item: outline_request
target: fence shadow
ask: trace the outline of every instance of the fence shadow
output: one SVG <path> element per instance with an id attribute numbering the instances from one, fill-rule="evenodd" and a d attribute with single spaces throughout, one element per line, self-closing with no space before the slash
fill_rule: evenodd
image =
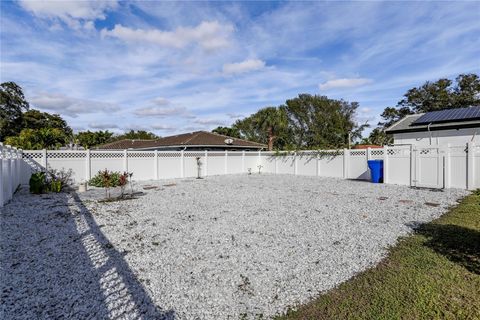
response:
<path id="1" fill-rule="evenodd" d="M 471 272 L 480 275 L 480 232 L 471 229 L 449 224 L 446 225 L 430 223 L 430 224 L 421 225 L 416 231 L 428 239 L 425 245 L 447 258 L 451 261 L 462 266 Z"/>
<path id="2" fill-rule="evenodd" d="M 11 208 L 2 220 L 2 224 L 16 221 L 19 226 L 3 229 L 2 248 L 9 247 L 0 254 L 4 286 L 13 288 L 5 299 L 2 295 L 2 307 L 5 318 L 44 318 L 113 319 L 159 319 L 172 320 L 176 318 L 174 310 L 163 310 L 154 303 L 125 260 L 123 255 L 114 248 L 95 221 L 90 211 L 85 207 L 76 193 L 71 193 L 72 198 L 66 194 L 35 196 L 24 194 L 26 201 L 18 200 L 10 204 Z M 15 216 L 15 208 L 19 206 L 31 207 L 25 211 L 18 210 L 29 215 L 21 224 Z M 31 223 L 29 228 L 21 225 Z M 29 292 L 28 296 L 19 293 Z"/>

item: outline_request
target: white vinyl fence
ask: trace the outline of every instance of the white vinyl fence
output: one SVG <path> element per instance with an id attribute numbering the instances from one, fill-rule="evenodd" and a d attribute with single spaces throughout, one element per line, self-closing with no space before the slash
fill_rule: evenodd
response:
<path id="1" fill-rule="evenodd" d="M 384 183 L 433 188 L 460 188 L 472 190 L 480 187 L 480 147 L 470 143 L 464 146 L 387 146 L 377 149 L 354 149 L 289 152 L 201 151 L 102 151 L 96 150 L 64 151 L 54 150 L 22 151 L 7 147 L 2 148 L 1 166 L 0 205 L 9 200 L 19 183 L 27 184 L 32 172 L 47 169 L 72 169 L 75 183 L 87 181 L 101 170 L 124 171 L 133 172 L 133 179 L 138 181 L 177 178 L 197 177 L 197 156 L 201 162 L 201 176 L 248 173 L 249 169 L 254 174 L 262 173 L 287 174 L 369 180 L 370 174 L 366 160 L 377 159 L 384 160 Z"/>
<path id="2" fill-rule="evenodd" d="M 18 187 L 22 183 L 21 179 L 22 171 L 26 171 L 23 166 L 22 151 L 12 147 L 8 146 L 4 146 L 0 142 L 0 207 L 2 207 L 4 203 L 8 202 L 12 198 L 14 193 Z"/>

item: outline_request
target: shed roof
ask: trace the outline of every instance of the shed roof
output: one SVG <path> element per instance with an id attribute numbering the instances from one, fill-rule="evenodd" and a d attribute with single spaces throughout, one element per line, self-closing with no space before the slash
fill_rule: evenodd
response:
<path id="1" fill-rule="evenodd" d="M 419 124 L 414 125 L 413 123 L 426 113 L 419 113 L 421 114 L 408 115 L 403 118 L 395 123 L 385 130 L 386 133 L 389 134 L 411 132 L 436 131 L 440 130 L 444 130 L 466 128 L 471 128 L 480 127 L 480 120 L 476 119 L 471 120 L 453 121 L 449 121 L 440 123 L 436 123 L 417 125 Z"/>

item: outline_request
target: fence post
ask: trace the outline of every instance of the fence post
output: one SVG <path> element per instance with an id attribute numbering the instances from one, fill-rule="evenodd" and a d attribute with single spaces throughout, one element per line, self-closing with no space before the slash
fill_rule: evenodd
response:
<path id="1" fill-rule="evenodd" d="M 448 143 L 445 149 L 444 164 L 444 188 L 450 188 L 451 184 L 451 156 L 450 151 L 451 151 L 450 147 L 451 145 L 452 144 Z"/>
<path id="2" fill-rule="evenodd" d="M 181 178 L 184 178 L 184 150 L 181 150 L 181 155 L 180 164 L 181 168 L 180 169 L 181 172 L 180 173 Z"/>
<path id="3" fill-rule="evenodd" d="M 295 150 L 294 155 L 294 175 L 297 175 L 298 170 L 297 163 L 297 153 Z"/>
<path id="4" fill-rule="evenodd" d="M 154 172 L 155 180 L 159 180 L 158 159 L 158 150 L 154 150 Z"/>
<path id="5" fill-rule="evenodd" d="M 316 175 L 317 177 L 320 176 L 320 154 L 318 151 L 316 154 Z"/>
<path id="6" fill-rule="evenodd" d="M 388 169 L 389 171 L 389 162 L 388 155 L 389 157 L 388 150 L 388 146 L 385 145 L 383 149 L 384 156 L 383 173 L 383 182 L 384 184 L 388 184 L 389 182 Z M 369 147 L 368 149 L 370 149 Z"/>
<path id="7" fill-rule="evenodd" d="M 416 185 L 416 171 L 415 173 L 416 167 L 415 160 L 416 162 L 416 150 L 413 145 L 410 145 L 410 186 L 412 186 L 412 187 Z"/>
<path id="8" fill-rule="evenodd" d="M 348 169 L 350 153 L 349 154 L 349 149 L 344 148 L 343 151 L 343 178 L 346 179 L 348 178 Z"/>
<path id="9" fill-rule="evenodd" d="M 274 155 L 274 164 L 275 166 L 274 171 L 275 169 L 274 173 L 277 174 L 278 174 L 278 164 L 277 159 L 279 155 L 277 154 L 278 155 Z"/>
<path id="10" fill-rule="evenodd" d="M 47 169 L 48 164 L 47 155 L 47 151 L 48 150 L 44 149 L 42 151 L 42 165 L 44 169 L 45 172 L 49 171 Z"/>
<path id="11" fill-rule="evenodd" d="M 257 166 L 262 164 L 261 157 L 261 150 L 259 150 L 258 153 L 258 162 Z"/>
<path id="12" fill-rule="evenodd" d="M 123 168 L 125 172 L 128 172 L 128 151 L 125 149 L 123 153 L 124 153 L 123 160 Z"/>
<path id="13" fill-rule="evenodd" d="M 5 149 L 6 150 L 5 157 L 7 166 L 6 167 L 6 172 L 5 176 L 7 177 L 7 184 L 5 188 L 7 193 L 6 198 L 5 196 L 6 201 L 11 199 L 12 187 L 13 183 L 12 182 L 11 160 L 11 146 L 6 144 Z"/>
<path id="14" fill-rule="evenodd" d="M 208 174 L 208 152 L 209 151 L 205 150 L 205 162 L 204 169 L 205 167 L 204 172 L 205 170 L 204 174 L 205 178 Z"/>
<path id="15" fill-rule="evenodd" d="M 242 153 L 242 173 L 245 172 L 245 150 L 243 150 Z"/>
<path id="16" fill-rule="evenodd" d="M 87 149 L 86 152 L 86 174 L 85 176 L 86 182 L 90 181 L 91 177 L 91 158 L 90 149 Z"/>
<path id="17" fill-rule="evenodd" d="M 3 207 L 5 201 L 4 190 L 4 184 L 5 180 L 3 172 L 4 154 L 3 145 L 0 141 L 0 207 Z"/>
<path id="18" fill-rule="evenodd" d="M 224 163 L 224 173 L 225 175 L 228 174 L 228 163 L 227 165 L 228 159 L 228 152 L 229 151 L 225 150 Z"/>
<path id="19" fill-rule="evenodd" d="M 12 147 L 11 150 L 10 156 L 11 168 L 11 180 L 12 186 L 11 184 L 12 190 L 11 189 L 12 196 L 14 192 L 15 192 L 17 184 L 16 183 L 17 179 L 16 172 L 17 174 L 16 161 L 16 157 L 17 152 L 16 147 Z"/>
<path id="20" fill-rule="evenodd" d="M 23 167 L 22 161 L 23 155 L 22 157 L 23 152 L 22 149 L 18 149 L 17 152 L 17 185 L 20 186 L 22 181 L 22 165 Z"/>
<path id="21" fill-rule="evenodd" d="M 467 189 L 470 190 L 474 190 L 475 188 L 475 183 L 474 178 L 475 178 L 474 157 L 474 143 L 470 142 L 468 142 L 467 147 Z"/>

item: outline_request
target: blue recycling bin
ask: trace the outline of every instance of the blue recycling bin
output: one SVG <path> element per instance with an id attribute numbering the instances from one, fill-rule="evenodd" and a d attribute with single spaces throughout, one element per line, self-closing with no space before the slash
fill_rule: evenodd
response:
<path id="1" fill-rule="evenodd" d="M 371 175 L 371 181 L 374 183 L 378 183 L 383 182 L 383 160 L 368 160 L 368 168 L 370 169 Z"/>

